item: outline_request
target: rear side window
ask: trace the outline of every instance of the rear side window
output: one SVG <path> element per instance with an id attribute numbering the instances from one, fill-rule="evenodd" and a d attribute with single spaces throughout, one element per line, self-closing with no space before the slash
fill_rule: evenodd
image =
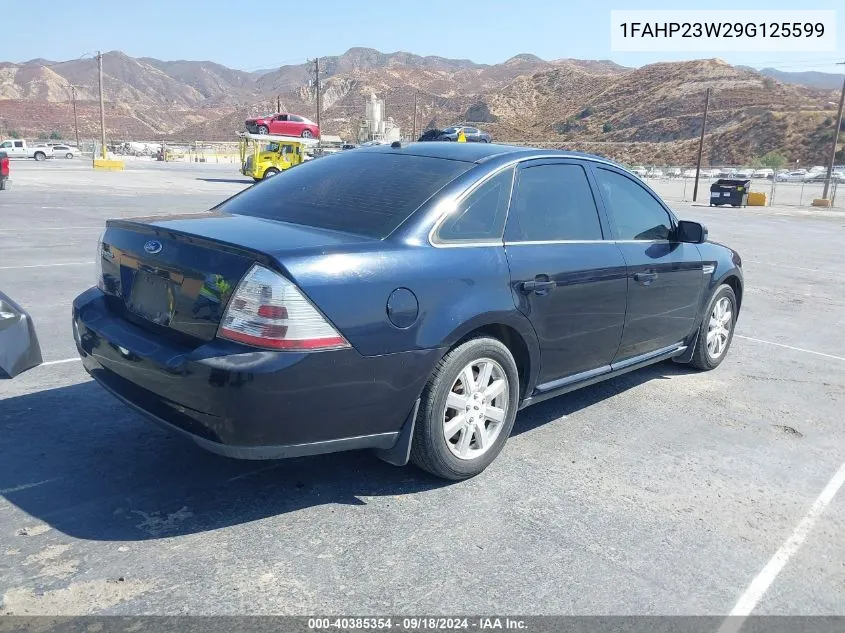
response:
<path id="1" fill-rule="evenodd" d="M 458 208 L 443 223 L 437 233 L 437 241 L 449 243 L 501 241 L 503 234 L 512 187 L 514 168 L 508 168 L 487 180 L 461 202 Z"/>
<path id="2" fill-rule="evenodd" d="M 397 153 L 372 152 L 365 150 L 330 155 L 296 166 L 278 176 L 249 188 L 218 206 L 219 210 L 235 214 L 259 217 L 302 225 L 341 231 L 381 239 L 390 234 L 430 197 L 455 178 L 472 167 L 473 163 Z"/>
<path id="3" fill-rule="evenodd" d="M 522 169 L 519 173 L 517 186 L 511 208 L 511 227 L 508 234 L 508 241 L 529 241 L 602 240 L 602 232 L 596 204 L 583 167 L 576 164 L 546 164 Z"/>
<path id="4" fill-rule="evenodd" d="M 606 206 L 616 229 L 617 239 L 622 240 L 652 241 L 669 239 L 672 229 L 672 222 L 668 213 L 642 185 L 623 175 L 599 167 L 595 173 Z"/>

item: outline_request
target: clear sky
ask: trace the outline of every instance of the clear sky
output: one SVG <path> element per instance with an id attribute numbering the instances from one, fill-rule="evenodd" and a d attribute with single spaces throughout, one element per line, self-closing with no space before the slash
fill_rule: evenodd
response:
<path id="1" fill-rule="evenodd" d="M 790 70 L 844 71 L 833 62 L 845 60 L 845 5 L 833 0 L 790 1 L 782 0 L 712 0 L 692 5 L 676 1 L 538 0 L 349 0 L 294 1 L 170 0 L 49 0 L 39 3 L 28 0 L 0 0 L 0 61 L 23 61 L 39 57 L 59 62 L 100 51 L 121 50 L 130 55 L 165 59 L 211 60 L 238 69 L 253 70 L 303 62 L 307 58 L 339 54 L 356 45 L 388 52 L 401 51 L 455 58 L 467 58 L 480 63 L 498 63 L 518 53 L 532 53 L 544 58 L 610 59 L 624 65 L 639 66 L 647 63 L 702 57 L 721 57 L 729 62 L 757 67 L 770 66 Z M 839 9 L 836 53 L 715 53 L 683 54 L 661 53 L 613 53 L 610 49 L 610 10 L 635 9 Z"/>

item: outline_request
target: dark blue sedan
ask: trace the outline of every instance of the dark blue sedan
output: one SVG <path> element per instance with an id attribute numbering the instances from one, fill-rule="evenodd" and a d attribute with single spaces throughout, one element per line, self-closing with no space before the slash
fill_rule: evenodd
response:
<path id="1" fill-rule="evenodd" d="M 267 459 L 367 448 L 393 464 L 413 463 L 441 477 L 456 480 L 479 474 L 503 449 L 520 408 L 668 358 L 703 370 L 717 368 L 728 352 L 743 295 L 741 259 L 732 249 L 710 242 L 702 225 L 680 220 L 641 180 L 613 162 L 592 155 L 485 144 L 419 143 L 376 146 L 324 157 L 249 188 L 203 214 L 108 221 L 98 249 L 98 285 L 74 299 L 72 328 L 85 368 L 107 390 L 148 417 L 215 452 L 236 458 Z"/>

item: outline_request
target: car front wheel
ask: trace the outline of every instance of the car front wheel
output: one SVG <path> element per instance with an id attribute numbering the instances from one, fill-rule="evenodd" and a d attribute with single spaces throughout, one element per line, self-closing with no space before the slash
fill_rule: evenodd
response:
<path id="1" fill-rule="evenodd" d="M 732 341 L 737 315 L 737 300 L 733 290 L 728 284 L 722 284 L 715 291 L 703 315 L 702 324 L 694 353 L 690 363 L 693 367 L 703 370 L 715 369 L 725 358 Z"/>
<path id="2" fill-rule="evenodd" d="M 516 364 L 508 348 L 495 338 L 480 337 L 469 340 L 447 353 L 437 366 L 423 392 L 412 442 L 411 461 L 420 468 L 444 479 L 458 481 L 472 477 L 483 471 L 502 450 L 511 432 L 519 402 L 519 378 Z"/>
<path id="3" fill-rule="evenodd" d="M 304 138 L 312 138 L 313 135 L 311 131 L 306 129 L 301 132 L 301 137 Z"/>

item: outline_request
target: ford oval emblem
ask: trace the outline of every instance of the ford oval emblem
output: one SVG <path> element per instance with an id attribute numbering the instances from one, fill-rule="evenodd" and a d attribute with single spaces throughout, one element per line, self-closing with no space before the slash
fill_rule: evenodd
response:
<path id="1" fill-rule="evenodd" d="M 144 249 L 147 253 L 154 254 L 160 253 L 163 247 L 160 241 L 154 240 L 148 240 L 144 245 Z"/>

